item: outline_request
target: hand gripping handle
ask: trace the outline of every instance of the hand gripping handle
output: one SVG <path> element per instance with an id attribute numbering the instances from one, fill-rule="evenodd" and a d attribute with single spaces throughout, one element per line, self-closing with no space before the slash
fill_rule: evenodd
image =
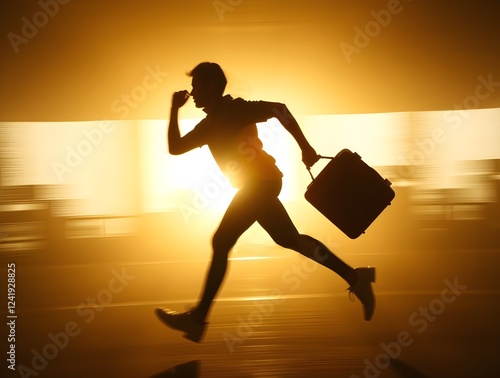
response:
<path id="1" fill-rule="evenodd" d="M 334 157 L 318 155 L 320 159 L 321 158 L 326 159 L 330 159 L 330 160 L 334 159 Z M 311 176 L 312 181 L 314 181 L 315 177 L 313 175 L 311 171 L 311 168 L 307 168 L 308 171 L 310 176 Z"/>

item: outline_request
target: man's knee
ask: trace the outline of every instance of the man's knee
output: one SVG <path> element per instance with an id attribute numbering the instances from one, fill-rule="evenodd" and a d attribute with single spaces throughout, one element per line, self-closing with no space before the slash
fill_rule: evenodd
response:
<path id="1" fill-rule="evenodd" d="M 286 234 L 281 234 L 273 237 L 274 241 L 279 245 L 285 248 L 286 248 L 294 250 L 298 250 L 299 246 L 299 234 L 295 234 L 290 233 Z"/>
<path id="2" fill-rule="evenodd" d="M 226 257 L 231 249 L 234 245 L 236 241 L 229 237 L 222 234 L 223 233 L 216 232 L 212 239 L 212 245 L 214 257 Z"/>

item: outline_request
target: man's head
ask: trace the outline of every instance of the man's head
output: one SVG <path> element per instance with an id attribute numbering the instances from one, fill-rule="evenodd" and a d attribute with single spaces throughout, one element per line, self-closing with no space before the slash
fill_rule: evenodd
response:
<path id="1" fill-rule="evenodd" d="M 200 108 L 211 107 L 214 102 L 223 95 L 227 81 L 227 80 L 221 68 L 218 64 L 209 62 L 204 62 L 199 64 L 191 71 L 186 74 L 192 78 L 192 87 L 191 94 L 194 100 L 196 107 Z"/>

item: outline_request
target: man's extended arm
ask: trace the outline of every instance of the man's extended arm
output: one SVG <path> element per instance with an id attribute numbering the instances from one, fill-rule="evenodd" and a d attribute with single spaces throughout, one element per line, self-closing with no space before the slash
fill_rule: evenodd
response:
<path id="1" fill-rule="evenodd" d="M 288 109 L 285 104 L 279 103 L 272 103 L 272 110 L 273 114 L 290 134 L 294 137 L 302 151 L 302 160 L 308 169 L 313 165 L 319 160 L 319 156 L 314 149 L 309 143 L 305 137 L 297 122 L 291 113 Z"/>

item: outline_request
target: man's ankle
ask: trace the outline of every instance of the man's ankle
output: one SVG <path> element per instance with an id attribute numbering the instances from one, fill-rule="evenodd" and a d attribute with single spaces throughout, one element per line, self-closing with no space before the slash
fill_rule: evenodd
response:
<path id="1" fill-rule="evenodd" d="M 205 314 L 201 311 L 197 309 L 194 309 L 193 312 L 193 316 L 196 323 L 203 324 L 205 323 L 206 314 Z"/>
<path id="2" fill-rule="evenodd" d="M 356 284 L 357 278 L 357 274 L 355 270 L 356 269 L 351 269 L 347 275 L 346 275 L 345 279 L 350 286 L 352 287 Z"/>

